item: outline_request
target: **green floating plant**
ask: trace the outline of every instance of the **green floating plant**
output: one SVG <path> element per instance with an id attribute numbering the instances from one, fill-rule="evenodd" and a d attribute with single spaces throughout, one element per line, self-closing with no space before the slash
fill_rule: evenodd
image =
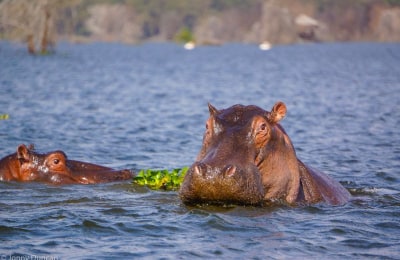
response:
<path id="1" fill-rule="evenodd" d="M 184 168 L 179 168 L 169 171 L 165 169 L 163 170 L 154 170 L 152 169 L 140 170 L 136 176 L 132 182 L 140 185 L 144 185 L 154 190 L 177 190 L 180 186 L 184 179 L 185 175 L 189 168 L 190 167 L 182 167 Z"/>
<path id="2" fill-rule="evenodd" d="M 8 114 L 0 114 L 0 120 L 6 120 L 10 117 L 9 116 Z"/>

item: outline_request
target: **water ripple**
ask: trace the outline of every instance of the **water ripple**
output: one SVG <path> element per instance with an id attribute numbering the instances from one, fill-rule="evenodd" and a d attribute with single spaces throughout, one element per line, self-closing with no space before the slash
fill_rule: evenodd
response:
<path id="1" fill-rule="evenodd" d="M 120 169 L 174 168 L 190 165 L 199 151 L 208 114 L 207 101 L 222 109 L 237 103 L 254 104 L 269 110 L 277 100 L 285 101 L 289 112 L 282 124 L 294 143 L 299 158 L 340 181 L 354 196 L 345 206 L 332 207 L 321 204 L 298 207 L 272 205 L 267 207 L 205 206 L 188 207 L 182 204 L 176 192 L 156 192 L 129 182 L 115 184 L 54 186 L 35 183 L 0 183 L 0 256 L 58 256 L 62 258 L 152 258 L 285 259 L 323 259 L 364 258 L 397 259 L 399 254 L 400 206 L 399 174 L 400 150 L 400 112 L 397 93 L 400 89 L 400 60 L 392 53 L 400 53 L 399 44 L 354 43 L 311 44 L 275 47 L 268 52 L 260 52 L 256 46 L 233 44 L 217 47 L 199 47 L 189 53 L 175 44 L 146 44 L 139 46 L 95 43 L 79 45 L 60 43 L 54 56 L 28 56 L 24 47 L 0 41 L 0 113 L 9 113 L 10 119 L 0 121 L 1 155 L 13 154 L 20 143 L 34 143 L 40 152 L 63 149 L 71 159 L 88 161 Z"/>

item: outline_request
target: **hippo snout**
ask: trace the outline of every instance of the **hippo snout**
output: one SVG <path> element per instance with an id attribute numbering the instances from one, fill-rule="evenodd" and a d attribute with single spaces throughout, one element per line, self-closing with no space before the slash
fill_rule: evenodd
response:
<path id="1" fill-rule="evenodd" d="M 182 184 L 180 191 L 180 196 L 183 202 L 187 204 L 205 203 L 220 204 L 249 204 L 254 205 L 262 203 L 264 195 L 264 188 L 262 184 L 261 177 L 256 168 L 249 167 L 245 168 L 237 165 L 229 164 L 221 166 L 212 166 L 203 162 L 196 162 L 189 169 Z"/>

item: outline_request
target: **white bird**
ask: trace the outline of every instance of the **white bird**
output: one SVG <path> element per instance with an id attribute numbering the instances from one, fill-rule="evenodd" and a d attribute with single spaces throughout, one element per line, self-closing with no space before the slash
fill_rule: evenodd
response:
<path id="1" fill-rule="evenodd" d="M 260 49 L 265 51 L 271 49 L 272 47 L 272 45 L 267 41 L 265 41 L 259 45 L 259 47 Z"/>
<path id="2" fill-rule="evenodd" d="M 184 48 L 187 50 L 191 50 L 195 48 L 195 43 L 192 41 L 190 41 L 184 44 Z"/>

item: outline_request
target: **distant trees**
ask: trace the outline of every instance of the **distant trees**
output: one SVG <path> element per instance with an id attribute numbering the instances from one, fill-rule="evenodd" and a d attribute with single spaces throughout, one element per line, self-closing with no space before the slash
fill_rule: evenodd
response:
<path id="1" fill-rule="evenodd" d="M 266 41 L 276 44 L 287 44 L 302 41 L 346 41 L 359 40 L 400 41 L 400 0 L 228 0 L 52 0 L 0 0 L 0 38 L 25 42 L 29 53 L 47 53 L 56 42 L 56 37 L 74 41 L 78 40 L 117 41 L 128 43 L 134 43 L 146 41 L 173 41 L 186 42 L 195 40 L 199 44 L 221 44 L 225 42 L 240 42 L 259 43 Z M 315 20 L 310 24 L 304 24 L 299 17 L 307 17 L 308 21 Z"/>
<path id="2" fill-rule="evenodd" d="M 34 54 L 38 52 L 43 53 L 47 53 L 50 47 L 54 45 L 55 41 L 54 24 L 54 7 L 53 1 L 45 0 L 26 1 L 24 0 L 5 0 L 0 3 L 0 33 L 11 39 L 23 40 L 27 45 L 28 52 Z"/>
<path id="3" fill-rule="evenodd" d="M 400 25 L 399 21 L 400 7 L 400 0 L 248 0 L 118 0 L 95 0 L 89 1 L 75 0 L 79 2 L 75 9 L 81 10 L 76 18 L 78 24 L 81 31 L 85 31 L 92 39 L 103 39 L 128 42 L 157 41 L 184 41 L 195 38 L 197 44 L 221 44 L 225 42 L 241 42 L 260 43 L 267 40 L 273 44 L 288 44 L 303 41 L 344 41 L 361 40 L 400 41 Z M 314 25 L 305 25 L 297 21 L 297 17 L 307 17 L 315 21 Z M 93 22 L 97 20 L 103 31 L 88 20 Z M 125 37 L 119 34 L 124 31 Z M 83 10 L 89 10 L 86 14 Z"/>
<path id="4" fill-rule="evenodd" d="M 135 39 L 139 38 L 141 34 L 139 25 L 138 16 L 132 7 L 121 4 L 115 4 L 111 5 L 103 4 L 99 4 L 88 7 L 89 18 L 85 22 L 86 29 L 90 31 L 94 40 L 101 41 L 118 41 L 128 43 L 134 43 Z"/>

